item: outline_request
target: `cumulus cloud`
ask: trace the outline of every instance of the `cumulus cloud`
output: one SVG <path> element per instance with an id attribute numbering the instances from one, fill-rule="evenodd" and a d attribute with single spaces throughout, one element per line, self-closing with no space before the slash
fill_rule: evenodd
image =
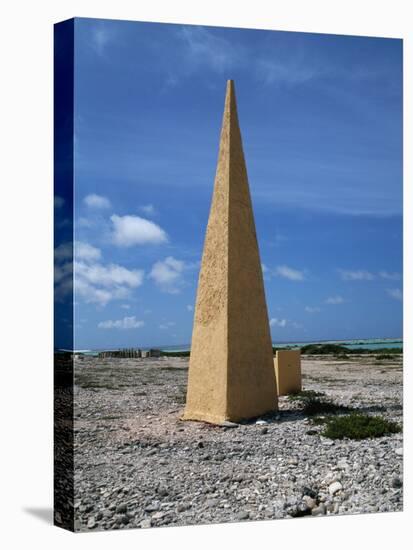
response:
<path id="1" fill-rule="evenodd" d="M 305 277 L 304 276 L 304 272 L 290 267 L 285 265 L 281 265 L 276 268 L 274 273 L 278 276 L 285 278 L 292 281 L 303 281 Z"/>
<path id="2" fill-rule="evenodd" d="M 69 261 L 66 261 L 61 264 L 55 262 L 54 269 L 54 295 L 56 301 L 60 302 L 64 301 L 67 297 L 72 295 L 73 289 L 73 262 Z"/>
<path id="3" fill-rule="evenodd" d="M 59 245 L 55 250 L 55 293 L 56 299 L 61 301 L 72 291 L 74 282 L 74 289 L 76 298 L 80 297 L 87 303 L 92 303 L 103 306 L 112 300 L 128 298 L 131 290 L 140 286 L 144 279 L 144 271 L 137 269 L 128 269 L 115 263 L 107 264 L 101 263 L 101 250 L 87 243 L 76 241 L 74 247 L 75 258 L 73 262 L 73 245 L 69 242 Z"/>
<path id="4" fill-rule="evenodd" d="M 149 276 L 161 289 L 163 291 L 170 293 L 179 293 L 179 287 L 182 283 L 182 274 L 185 268 L 185 262 L 176 259 L 169 255 L 165 260 L 156 262 L 153 266 Z"/>
<path id="5" fill-rule="evenodd" d="M 151 244 L 161 244 L 167 242 L 168 238 L 166 232 L 159 226 L 153 222 L 137 216 L 128 215 L 124 216 L 112 215 L 110 218 L 113 224 L 112 240 L 117 246 L 124 247 L 128 247 L 136 245 Z"/>
<path id="6" fill-rule="evenodd" d="M 403 294 L 401 290 L 402 289 L 396 288 L 392 289 L 388 289 L 386 290 L 389 296 L 394 299 L 397 300 L 402 301 L 403 299 Z"/>
<path id="7" fill-rule="evenodd" d="M 92 260 L 99 260 L 101 257 L 101 250 L 87 243 L 80 241 L 75 241 L 74 252 L 76 259 L 89 261 Z"/>
<path id="8" fill-rule="evenodd" d="M 63 302 L 68 297 L 72 295 L 73 289 L 73 242 L 67 242 L 59 244 L 54 250 L 54 297 L 57 302 Z"/>
<path id="9" fill-rule="evenodd" d="M 142 205 L 140 208 L 141 211 L 145 214 L 149 216 L 152 216 L 156 214 L 156 211 L 152 203 L 147 205 Z"/>
<path id="10" fill-rule="evenodd" d="M 145 325 L 144 321 L 137 320 L 135 316 L 131 316 L 129 317 L 125 317 L 119 320 L 109 320 L 103 321 L 98 323 L 98 328 L 105 329 L 118 329 L 125 330 L 139 328 Z"/>
<path id="11" fill-rule="evenodd" d="M 271 327 L 276 326 L 283 328 L 287 325 L 287 320 L 285 319 L 271 318 L 270 321 L 270 325 Z"/>
<path id="12" fill-rule="evenodd" d="M 88 207 L 96 209 L 105 209 L 110 208 L 111 204 L 108 198 L 105 197 L 100 195 L 94 194 L 89 194 L 84 198 L 84 202 Z"/>
<path id="13" fill-rule="evenodd" d="M 143 281 L 144 272 L 141 270 L 130 270 L 122 266 L 115 264 L 104 265 L 96 262 L 88 263 L 80 261 L 75 261 L 75 275 L 92 284 L 107 287 L 111 287 L 125 285 L 132 288 L 140 286 Z"/>
<path id="14" fill-rule="evenodd" d="M 318 307 L 305 306 L 307 307 L 304 308 L 307 313 L 316 313 L 321 311 L 322 310 Z"/>
<path id="15" fill-rule="evenodd" d="M 65 260 L 71 259 L 74 255 L 76 259 L 85 260 L 96 260 L 100 259 L 101 255 L 101 250 L 89 244 L 82 241 L 75 241 L 74 244 L 70 242 L 63 243 L 56 247 L 54 253 L 55 262 L 59 262 Z"/>
<path id="16" fill-rule="evenodd" d="M 341 304 L 345 301 L 344 300 L 340 295 L 337 295 L 329 297 L 325 300 L 325 303 L 331 305 L 336 305 Z"/>
<path id="17" fill-rule="evenodd" d="M 347 281 L 370 281 L 375 278 L 374 274 L 368 271 L 364 270 L 345 270 L 339 269 L 340 277 L 341 275 L 342 280 Z"/>
<path id="18" fill-rule="evenodd" d="M 59 209 L 57 208 L 61 208 L 64 205 L 65 201 L 63 198 L 57 195 L 55 195 L 54 198 L 54 208 Z"/>
<path id="19" fill-rule="evenodd" d="M 72 242 L 65 242 L 67 243 L 62 243 L 55 248 L 54 251 L 54 260 L 55 262 L 59 262 L 65 260 L 72 259 L 73 255 L 74 247 Z"/>

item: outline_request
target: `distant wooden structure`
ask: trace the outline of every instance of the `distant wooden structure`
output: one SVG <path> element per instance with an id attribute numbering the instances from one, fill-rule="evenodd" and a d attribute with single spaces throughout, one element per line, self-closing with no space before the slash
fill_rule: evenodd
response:
<path id="1" fill-rule="evenodd" d="M 99 352 L 98 356 L 100 359 L 107 358 L 136 358 L 157 357 L 161 357 L 161 351 L 158 349 L 154 349 L 144 350 L 133 348 L 125 348 L 127 349 L 110 350 Z"/>

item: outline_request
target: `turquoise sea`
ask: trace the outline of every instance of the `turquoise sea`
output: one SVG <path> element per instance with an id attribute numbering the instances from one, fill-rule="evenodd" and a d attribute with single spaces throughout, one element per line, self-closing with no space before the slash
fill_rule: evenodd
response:
<path id="1" fill-rule="evenodd" d="M 326 344 L 328 343 L 341 345 L 350 349 L 360 348 L 364 349 L 377 350 L 385 348 L 403 348 L 403 340 L 400 338 L 391 339 L 387 337 L 382 339 L 368 339 L 346 340 L 317 340 L 301 342 L 273 342 L 273 347 L 299 348 L 311 344 Z M 160 346 L 161 351 L 188 351 L 191 347 L 188 345 L 182 345 L 178 346 Z"/>
<path id="2" fill-rule="evenodd" d="M 384 338 L 382 339 L 367 339 L 345 340 L 317 340 L 301 342 L 273 342 L 273 346 L 293 349 L 302 347 L 311 344 L 326 344 L 328 343 L 341 345 L 350 349 L 361 348 L 361 349 L 378 350 L 385 348 L 403 348 L 403 340 L 400 338 Z M 170 346 L 152 346 L 153 348 L 160 349 L 163 351 L 187 351 L 191 348 L 189 344 L 181 344 L 183 345 Z M 108 348 L 104 349 L 76 350 L 79 353 L 86 355 L 97 355 L 101 351 L 107 351 Z M 142 346 L 134 346 L 143 349 L 149 349 L 148 347 Z"/>

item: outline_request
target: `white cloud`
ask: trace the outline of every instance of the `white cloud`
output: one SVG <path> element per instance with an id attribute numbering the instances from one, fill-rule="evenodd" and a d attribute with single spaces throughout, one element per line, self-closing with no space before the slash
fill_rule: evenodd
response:
<path id="1" fill-rule="evenodd" d="M 103 321 L 98 324 L 98 328 L 105 329 L 118 329 L 125 330 L 139 328 L 145 325 L 144 321 L 137 320 L 135 316 L 125 317 L 119 320 L 109 320 Z"/>
<path id="2" fill-rule="evenodd" d="M 369 281 L 374 279 L 375 277 L 371 272 L 364 270 L 344 270 L 340 269 L 338 270 L 341 276 L 342 280 L 349 281 L 363 281 L 361 280 Z"/>
<path id="3" fill-rule="evenodd" d="M 304 83 L 312 79 L 319 74 L 318 70 L 310 65 L 308 62 L 304 63 L 292 60 L 286 63 L 279 60 L 269 59 L 260 59 L 257 63 L 257 74 L 259 78 L 267 84 L 275 84 L 279 86 L 282 84 L 291 86 Z"/>
<path id="4" fill-rule="evenodd" d="M 59 262 L 65 260 L 72 259 L 73 257 L 73 243 L 71 242 L 65 242 L 67 243 L 62 243 L 55 248 L 54 251 L 54 260 L 55 262 Z"/>
<path id="5" fill-rule="evenodd" d="M 56 208 L 60 208 L 64 205 L 65 201 L 63 198 L 57 195 L 55 195 L 54 198 L 54 207 Z"/>
<path id="6" fill-rule="evenodd" d="M 181 29 L 179 36 L 185 41 L 187 48 L 185 51 L 186 63 L 185 65 L 188 70 L 205 69 L 206 66 L 220 74 L 239 64 L 242 60 L 242 54 L 238 44 L 236 48 L 232 41 L 228 41 L 203 27 L 186 26 Z"/>
<path id="7" fill-rule="evenodd" d="M 174 322 L 165 322 L 167 323 L 160 324 L 159 327 L 160 329 L 165 330 L 166 330 L 176 325 L 176 323 Z"/>
<path id="8" fill-rule="evenodd" d="M 318 307 L 305 306 L 307 307 L 304 308 L 307 313 L 316 313 L 321 311 L 322 310 Z"/>
<path id="9" fill-rule="evenodd" d="M 283 328 L 287 325 L 287 320 L 285 319 L 271 318 L 270 321 L 270 326 L 277 326 Z"/>
<path id="10" fill-rule="evenodd" d="M 142 205 L 140 208 L 141 211 L 145 214 L 151 216 L 152 214 L 152 216 L 156 214 L 156 211 L 152 203 L 147 205 Z"/>
<path id="11" fill-rule="evenodd" d="M 401 277 L 400 273 L 394 272 L 380 271 L 379 274 L 380 278 L 387 280 L 400 280 Z"/>
<path id="12" fill-rule="evenodd" d="M 370 281 L 379 278 L 386 280 L 401 280 L 401 274 L 397 272 L 390 272 L 383 270 L 380 271 L 376 274 L 366 270 L 346 270 L 338 269 L 339 272 L 342 279 L 346 281 Z"/>
<path id="13" fill-rule="evenodd" d="M 57 300 L 63 300 L 73 290 L 73 279 L 76 298 L 80 297 L 87 303 L 92 303 L 103 306 L 112 300 L 128 298 L 131 290 L 140 286 L 144 279 L 144 271 L 139 269 L 129 269 L 116 264 L 104 264 L 100 262 L 101 256 L 101 250 L 87 243 L 76 241 L 75 246 L 75 261 L 72 263 L 72 242 L 64 243 L 55 248 L 55 295 Z"/>
<path id="14" fill-rule="evenodd" d="M 135 245 L 150 244 L 159 244 L 167 242 L 168 238 L 166 233 L 163 229 L 153 222 L 137 216 L 124 216 L 112 215 L 110 218 L 113 224 L 113 228 L 112 239 L 115 244 L 122 247 L 127 247 Z"/>
<path id="15" fill-rule="evenodd" d="M 335 296 L 328 297 L 325 301 L 326 304 L 332 305 L 336 305 L 344 303 L 344 299 L 340 296 L 339 295 L 335 295 Z"/>
<path id="16" fill-rule="evenodd" d="M 127 309 L 127 310 L 131 308 L 130 304 L 122 304 L 119 306 L 123 309 Z"/>
<path id="17" fill-rule="evenodd" d="M 97 285 L 105 287 L 113 287 L 123 285 L 133 288 L 140 286 L 143 281 L 144 274 L 143 270 L 131 270 L 116 264 L 112 264 L 104 265 L 100 263 L 89 263 L 78 261 L 75 264 L 75 275 L 94 285 Z"/>
<path id="18" fill-rule="evenodd" d="M 278 266 L 275 270 L 275 274 L 278 276 L 294 281 L 303 281 L 304 279 L 304 272 L 292 268 L 285 265 L 280 265 L 282 266 Z"/>
<path id="19" fill-rule="evenodd" d="M 54 294 L 56 301 L 60 302 L 64 301 L 66 297 L 71 296 L 73 289 L 73 262 L 66 262 L 61 265 L 55 262 L 54 271 Z"/>
<path id="20" fill-rule="evenodd" d="M 59 283 L 65 278 L 69 275 L 70 276 L 72 275 L 73 271 L 73 263 L 71 262 L 66 262 L 61 265 L 57 263 L 55 264 L 54 269 L 54 280 L 56 284 Z"/>
<path id="21" fill-rule="evenodd" d="M 110 208 L 111 204 L 109 200 L 105 197 L 100 195 L 94 194 L 89 194 L 84 198 L 84 202 L 88 207 L 98 209 L 105 209 Z"/>
<path id="22" fill-rule="evenodd" d="M 82 297 L 86 303 L 93 303 L 102 306 L 104 306 L 114 298 L 121 298 L 125 296 L 119 296 L 119 292 L 113 291 L 109 289 L 104 289 L 96 287 L 90 284 L 86 281 L 78 277 L 75 277 L 75 292 L 77 297 Z"/>
<path id="23" fill-rule="evenodd" d="M 265 274 L 269 272 L 269 268 L 263 263 L 261 265 L 263 274 Z"/>
<path id="24" fill-rule="evenodd" d="M 91 44 L 97 54 L 101 56 L 103 55 L 106 47 L 113 35 L 113 34 L 102 21 L 99 25 L 92 29 L 91 36 L 92 40 Z"/>
<path id="25" fill-rule="evenodd" d="M 403 299 L 403 294 L 401 290 L 402 289 L 396 288 L 392 289 L 387 289 L 387 292 L 389 296 L 396 300 L 402 301 Z"/>
<path id="26" fill-rule="evenodd" d="M 185 267 L 185 262 L 181 261 L 169 256 L 165 260 L 156 262 L 153 266 L 149 276 L 163 291 L 170 293 L 178 293 L 180 284 L 182 283 L 181 277 Z"/>
<path id="27" fill-rule="evenodd" d="M 54 296 L 56 301 L 61 302 L 73 293 L 73 242 L 67 242 L 66 243 L 62 243 L 54 249 Z"/>
<path id="28" fill-rule="evenodd" d="M 54 253 L 54 257 L 56 262 L 72 259 L 73 255 L 77 259 L 89 261 L 90 260 L 96 260 L 100 259 L 101 255 L 101 250 L 85 242 L 81 241 L 75 241 L 74 245 L 70 242 L 63 243 L 56 247 Z"/>
<path id="29" fill-rule="evenodd" d="M 75 241 L 74 252 L 76 259 L 89 261 L 94 260 L 99 260 L 101 257 L 101 250 L 93 246 L 88 243 L 80 241 Z"/>
<path id="30" fill-rule="evenodd" d="M 189 311 L 193 311 L 193 306 L 189 304 L 186 306 L 187 311 L 188 310 Z"/>

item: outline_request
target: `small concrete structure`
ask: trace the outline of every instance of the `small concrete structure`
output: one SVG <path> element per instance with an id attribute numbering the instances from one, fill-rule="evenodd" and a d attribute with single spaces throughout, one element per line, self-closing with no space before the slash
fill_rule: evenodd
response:
<path id="1" fill-rule="evenodd" d="M 302 391 L 301 362 L 301 350 L 281 350 L 276 352 L 276 356 L 274 360 L 275 371 L 277 383 L 277 387 L 278 395 L 286 395 L 296 393 Z"/>
<path id="2" fill-rule="evenodd" d="M 151 349 L 143 350 L 141 352 L 141 357 L 144 358 L 154 357 L 156 358 L 161 357 L 161 350 L 152 348 Z"/>
<path id="3" fill-rule="evenodd" d="M 190 358 L 186 406 L 183 419 L 204 421 L 217 424 L 255 417 L 277 409 L 277 396 L 272 347 L 261 264 L 237 113 L 234 85 L 230 79 L 227 84 L 226 97 L 214 189 L 205 240 L 197 293 Z"/>

